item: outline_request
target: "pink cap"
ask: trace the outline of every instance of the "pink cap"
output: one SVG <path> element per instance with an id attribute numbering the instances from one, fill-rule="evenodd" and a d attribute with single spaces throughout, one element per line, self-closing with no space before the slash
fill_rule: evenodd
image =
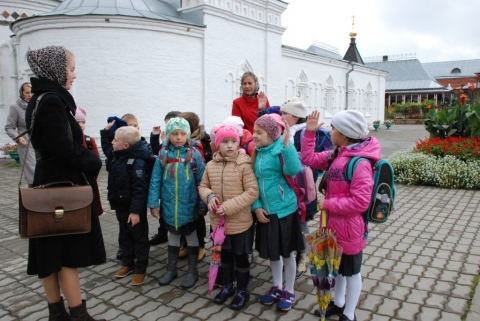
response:
<path id="1" fill-rule="evenodd" d="M 77 121 L 80 120 L 86 120 L 86 111 L 83 109 L 79 107 L 77 107 L 76 112 L 74 117 Z"/>
<path id="2" fill-rule="evenodd" d="M 220 144 L 225 138 L 232 138 L 236 140 L 239 144 L 240 141 L 237 129 L 234 127 L 230 125 L 221 125 L 216 129 L 215 134 L 215 145 L 218 149 Z"/>

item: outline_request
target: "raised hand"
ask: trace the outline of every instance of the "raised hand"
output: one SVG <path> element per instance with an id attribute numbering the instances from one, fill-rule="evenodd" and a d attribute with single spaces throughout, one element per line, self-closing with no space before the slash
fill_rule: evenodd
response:
<path id="1" fill-rule="evenodd" d="M 110 122 L 104 127 L 106 131 L 107 130 L 110 130 L 114 123 L 115 123 L 115 119 L 114 121 Z"/>
<path id="2" fill-rule="evenodd" d="M 263 93 L 265 92 L 260 91 L 257 96 L 258 100 L 259 110 L 261 110 L 265 109 L 267 100 L 267 96 Z"/>
<path id="3" fill-rule="evenodd" d="M 161 127 L 159 126 L 154 126 L 152 130 L 152 134 L 155 135 L 160 135 L 161 131 Z"/>
<path id="4" fill-rule="evenodd" d="M 320 112 L 315 110 L 308 116 L 308 118 L 306 124 L 306 129 L 313 132 L 317 131 L 324 123 L 318 123 L 320 116 Z"/>
<path id="5" fill-rule="evenodd" d="M 283 123 L 284 121 L 285 128 L 283 132 L 282 140 L 283 140 L 284 147 L 288 147 L 290 143 L 290 132 L 288 123 L 282 117 Z"/>

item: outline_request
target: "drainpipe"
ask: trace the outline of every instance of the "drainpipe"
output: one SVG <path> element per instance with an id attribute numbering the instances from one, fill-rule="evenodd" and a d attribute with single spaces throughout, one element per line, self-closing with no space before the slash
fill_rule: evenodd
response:
<path id="1" fill-rule="evenodd" d="M 349 87 L 349 74 L 354 70 L 354 66 L 353 62 L 349 61 L 348 63 L 352 66 L 351 70 L 347 72 L 346 77 L 346 105 L 345 110 L 348 110 Z"/>

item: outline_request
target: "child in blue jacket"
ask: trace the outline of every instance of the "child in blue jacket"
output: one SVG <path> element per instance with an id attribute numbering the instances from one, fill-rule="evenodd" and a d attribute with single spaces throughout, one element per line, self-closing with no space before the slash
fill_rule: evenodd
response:
<path id="1" fill-rule="evenodd" d="M 197 188 L 201 181 L 205 167 L 202 157 L 199 151 L 189 146 L 190 127 L 188 122 L 182 118 L 175 117 L 169 120 L 165 129 L 168 140 L 163 147 L 153 169 L 149 191 L 148 203 L 152 216 L 159 218 L 159 198 L 160 200 L 161 212 L 170 234 L 168 244 L 168 262 L 167 271 L 159 280 L 160 285 L 168 285 L 178 276 L 177 267 L 181 235 L 185 235 L 188 245 L 188 271 L 181 285 L 184 289 L 193 287 L 198 279 L 197 263 L 199 251 L 199 244 L 196 229 L 196 221 L 199 216 L 197 209 L 206 213 L 206 206 L 199 198 Z"/>
<path id="2" fill-rule="evenodd" d="M 285 123 L 284 137 L 281 136 L 281 130 L 276 120 L 270 115 L 264 115 L 257 119 L 254 125 L 253 138 L 256 146 L 256 150 L 252 157 L 252 161 L 260 192 L 260 197 L 252 205 L 252 209 L 255 213 L 258 221 L 256 229 L 256 240 L 255 247 L 261 258 L 270 260 L 273 284 L 268 293 L 261 297 L 260 302 L 265 305 L 271 305 L 278 300 L 277 309 L 284 311 L 290 310 L 295 301 L 294 286 L 296 271 L 296 265 L 294 252 L 303 250 L 303 244 L 296 195 L 286 182 L 284 175 L 293 176 L 301 171 L 301 165 L 295 147 L 289 142 L 289 126 Z M 285 267 L 285 285 L 283 288 L 282 268 Z M 279 157 L 283 158 L 283 169 Z"/>

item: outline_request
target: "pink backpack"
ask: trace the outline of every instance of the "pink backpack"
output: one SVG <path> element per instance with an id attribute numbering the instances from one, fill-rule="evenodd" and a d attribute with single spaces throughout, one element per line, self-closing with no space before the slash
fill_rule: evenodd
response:
<path id="1" fill-rule="evenodd" d="M 302 164 L 302 170 L 298 173 L 294 177 L 283 174 L 286 181 L 289 186 L 294 192 L 297 197 L 298 210 L 301 218 L 301 222 L 304 222 L 306 218 L 306 205 L 310 203 L 316 199 L 316 185 L 314 180 L 313 173 L 310 167 Z M 281 154 L 279 154 L 280 161 L 281 165 L 283 171 L 284 160 Z"/>

